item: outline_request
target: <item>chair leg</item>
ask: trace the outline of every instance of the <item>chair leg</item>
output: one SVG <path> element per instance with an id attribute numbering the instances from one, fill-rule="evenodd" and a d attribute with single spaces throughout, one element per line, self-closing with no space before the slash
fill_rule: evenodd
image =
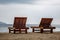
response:
<path id="1" fill-rule="evenodd" d="M 11 33 L 11 30 L 9 28 L 9 33 Z"/>
<path id="2" fill-rule="evenodd" d="M 25 29 L 25 33 L 27 34 L 27 29 Z"/>
<path id="3" fill-rule="evenodd" d="M 33 30 L 32 31 L 34 32 L 34 28 L 32 28 Z"/>
<path id="4" fill-rule="evenodd" d="M 51 29 L 50 33 L 53 33 L 53 29 Z"/>
<path id="5" fill-rule="evenodd" d="M 15 30 L 14 28 L 14 35 L 16 31 Z"/>
<path id="6" fill-rule="evenodd" d="M 43 33 L 43 29 L 41 29 L 41 33 Z"/>
<path id="7" fill-rule="evenodd" d="M 21 33 L 21 29 L 19 29 L 19 33 Z"/>

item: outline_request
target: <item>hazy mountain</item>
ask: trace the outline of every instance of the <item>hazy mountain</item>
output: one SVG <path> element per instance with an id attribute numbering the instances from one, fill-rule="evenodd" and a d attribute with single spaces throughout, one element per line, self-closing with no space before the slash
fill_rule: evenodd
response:
<path id="1" fill-rule="evenodd" d="M 12 26 L 12 24 L 7 24 L 3 22 L 0 22 L 0 27 Z"/>
<path id="2" fill-rule="evenodd" d="M 14 24 L 9 24 L 2 22 L 0 22 L 0 27 L 5 27 L 12 26 Z M 35 26 L 39 26 L 39 24 L 26 24 L 27 27 Z M 60 29 L 60 25 L 54 24 L 52 24 L 52 26 L 59 27 Z"/>
<path id="3" fill-rule="evenodd" d="M 9 24 L 2 22 L 0 22 L 0 27 L 4 27 L 11 26 L 14 24 Z M 34 26 L 38 26 L 38 24 L 28 24 L 25 26 L 29 27 Z"/>

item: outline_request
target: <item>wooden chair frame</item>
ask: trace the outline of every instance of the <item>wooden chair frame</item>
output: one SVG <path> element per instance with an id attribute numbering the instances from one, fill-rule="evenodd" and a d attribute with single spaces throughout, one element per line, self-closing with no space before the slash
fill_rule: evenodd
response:
<path id="1" fill-rule="evenodd" d="M 26 33 L 27 33 L 27 29 L 28 29 L 30 28 L 26 27 L 26 23 L 27 17 L 16 17 L 15 16 L 14 21 L 13 27 L 8 27 L 9 31 L 10 34 L 12 30 L 13 31 L 14 31 L 15 34 L 17 30 L 18 31 L 19 31 L 20 34 L 22 31 L 21 29 L 25 29 L 26 30 L 22 30 Z"/>
<path id="2" fill-rule="evenodd" d="M 42 29 L 50 29 L 50 33 L 53 33 L 53 29 L 55 29 L 55 27 L 51 26 L 51 21 L 52 23 L 53 18 L 42 18 L 40 23 L 39 26 L 33 26 L 31 27 L 33 31 L 33 32 L 38 31 L 40 31 L 42 33 L 45 31 Z M 40 28 L 40 30 L 35 30 L 35 28 Z"/>

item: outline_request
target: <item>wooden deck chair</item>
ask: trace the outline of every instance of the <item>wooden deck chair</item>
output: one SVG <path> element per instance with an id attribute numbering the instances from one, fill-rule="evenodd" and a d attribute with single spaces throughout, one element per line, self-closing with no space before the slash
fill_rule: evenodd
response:
<path id="1" fill-rule="evenodd" d="M 43 29 L 50 29 L 50 32 L 53 33 L 53 29 L 55 29 L 55 27 L 51 26 L 51 21 L 52 23 L 53 18 L 42 18 L 40 23 L 38 27 L 31 27 L 33 30 L 33 32 L 38 30 L 35 30 L 35 28 L 40 28 L 39 32 L 40 31 L 42 33 L 45 31 Z M 47 30 L 47 31 L 48 31 L 49 30 Z"/>
<path id="2" fill-rule="evenodd" d="M 21 29 L 25 29 L 23 30 L 26 34 L 27 33 L 27 29 L 28 29 L 30 28 L 26 27 L 26 23 L 27 17 L 15 17 L 14 20 L 13 28 L 9 27 L 8 30 L 9 28 L 9 33 L 12 31 L 14 31 L 15 34 L 17 30 L 18 31 L 19 31 L 20 34 L 22 31 Z"/>

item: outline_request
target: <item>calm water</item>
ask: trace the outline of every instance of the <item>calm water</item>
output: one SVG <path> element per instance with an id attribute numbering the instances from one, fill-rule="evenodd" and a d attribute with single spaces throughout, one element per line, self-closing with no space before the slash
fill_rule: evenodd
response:
<path id="1" fill-rule="evenodd" d="M 0 32 L 8 32 L 9 30 L 8 30 L 8 27 L 10 27 L 10 26 L 7 26 L 7 27 L 0 27 Z M 55 25 L 56 29 L 53 30 L 54 32 L 57 32 L 60 31 L 60 25 Z M 28 32 L 32 32 L 32 29 L 30 28 L 31 26 L 36 26 L 36 25 L 27 25 L 27 27 L 29 27 Z M 38 25 L 37 25 L 38 26 Z M 12 27 L 12 26 L 11 27 Z"/>

